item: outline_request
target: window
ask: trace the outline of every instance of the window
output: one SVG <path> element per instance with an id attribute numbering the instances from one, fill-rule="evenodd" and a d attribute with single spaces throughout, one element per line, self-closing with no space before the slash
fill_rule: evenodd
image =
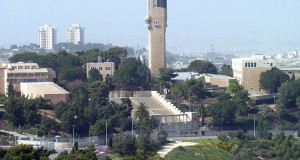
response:
<path id="1" fill-rule="evenodd" d="M 251 67 L 253 67 L 253 63 L 251 63 Z"/>
<path id="2" fill-rule="evenodd" d="M 245 63 L 245 67 L 247 67 L 247 63 Z"/>
<path id="3" fill-rule="evenodd" d="M 250 61 L 248 64 L 248 67 L 250 67 Z"/>
<path id="4" fill-rule="evenodd" d="M 256 67 L 256 61 L 254 64 L 254 67 Z"/>
<path id="5" fill-rule="evenodd" d="M 166 8 L 167 8 L 167 0 L 157 0 L 157 7 Z"/>
<path id="6" fill-rule="evenodd" d="M 273 65 L 273 63 L 270 63 L 271 68 Z"/>
<path id="7" fill-rule="evenodd" d="M 20 77 L 20 74 L 15 74 L 15 77 Z"/>

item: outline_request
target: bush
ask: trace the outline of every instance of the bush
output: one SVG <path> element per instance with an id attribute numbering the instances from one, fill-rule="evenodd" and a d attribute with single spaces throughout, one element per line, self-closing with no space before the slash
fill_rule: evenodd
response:
<path id="1" fill-rule="evenodd" d="M 223 142 L 227 142 L 228 141 L 228 137 L 225 135 L 219 135 L 218 134 L 217 139 Z"/>

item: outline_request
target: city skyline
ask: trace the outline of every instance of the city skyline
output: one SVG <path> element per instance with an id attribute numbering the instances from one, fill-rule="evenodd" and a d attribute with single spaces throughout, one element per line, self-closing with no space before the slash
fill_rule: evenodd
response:
<path id="1" fill-rule="evenodd" d="M 209 43 L 216 43 L 221 47 L 220 41 L 224 41 L 238 37 L 237 41 L 248 39 L 251 41 L 263 37 L 263 42 L 269 42 L 269 39 L 276 40 L 275 44 L 270 42 L 266 48 L 278 47 L 276 44 L 281 42 L 282 46 L 287 45 L 286 43 L 300 37 L 298 30 L 300 27 L 300 22 L 298 22 L 300 2 L 296 0 L 290 0 L 286 1 L 280 0 L 254 0 L 250 2 L 229 0 L 227 1 L 215 0 L 211 1 L 201 0 L 190 0 L 186 3 L 174 1 L 169 2 L 168 12 L 167 51 L 177 43 L 176 47 L 184 47 L 189 48 L 191 44 L 195 42 L 205 44 L 209 49 Z M 39 26 L 46 24 L 50 24 L 57 27 L 58 42 L 66 42 L 65 32 L 70 24 L 80 24 L 86 28 L 85 42 L 107 43 L 109 41 L 115 45 L 132 46 L 140 45 L 140 47 L 145 47 L 147 43 L 147 32 L 144 27 L 144 17 L 146 14 L 146 9 L 147 1 L 135 0 L 128 1 L 117 0 L 102 2 L 90 1 L 84 2 L 76 0 L 71 4 L 69 0 L 63 1 L 54 0 L 50 3 L 33 0 L 23 1 L 19 2 L 6 0 L 2 0 L 0 7 L 0 12 L 3 17 L 3 24 L 0 33 L 0 46 L 8 47 L 13 44 L 22 44 L 37 43 L 36 33 Z M 294 41 L 290 43 L 299 48 L 297 43 L 296 45 Z M 232 46 L 237 45 L 233 42 Z"/>

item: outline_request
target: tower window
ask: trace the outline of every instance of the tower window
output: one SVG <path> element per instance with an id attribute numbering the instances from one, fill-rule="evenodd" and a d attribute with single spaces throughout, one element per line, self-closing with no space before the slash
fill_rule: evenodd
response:
<path id="1" fill-rule="evenodd" d="M 167 0 L 157 0 L 157 7 L 166 8 L 167 8 Z"/>

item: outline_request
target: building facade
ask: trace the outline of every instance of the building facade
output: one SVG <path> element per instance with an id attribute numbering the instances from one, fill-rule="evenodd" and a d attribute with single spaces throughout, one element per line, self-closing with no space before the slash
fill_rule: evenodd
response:
<path id="1" fill-rule="evenodd" d="M 41 68 L 36 64 L 38 63 L 26 63 L 20 62 L 18 63 L 12 63 L 8 64 L 4 67 L 0 68 L 0 93 L 2 94 L 6 94 L 8 84 L 10 83 L 15 86 L 14 87 L 15 90 L 18 94 L 20 91 L 20 82 L 52 82 L 55 77 L 56 79 L 56 74 L 54 70 L 50 68 Z"/>
<path id="2" fill-rule="evenodd" d="M 55 47 L 54 46 L 57 42 L 57 31 L 54 26 L 48 25 L 43 25 L 45 26 L 41 26 L 39 30 L 39 43 L 40 49 L 51 50 Z"/>
<path id="3" fill-rule="evenodd" d="M 164 68 L 166 65 L 166 38 L 167 16 L 167 0 L 148 0 L 147 13 L 148 14 L 145 18 L 146 26 L 148 29 L 148 65 L 150 69 L 151 74 L 155 76 L 159 75 L 159 70 L 160 68 Z"/>
<path id="4" fill-rule="evenodd" d="M 115 69 L 115 63 L 113 62 L 97 62 L 95 63 L 88 63 L 86 64 L 86 68 L 87 78 L 89 78 L 89 72 L 91 69 L 95 69 L 99 70 L 99 71 L 103 78 L 104 80 L 107 76 L 111 76 L 114 75 Z"/>
<path id="5" fill-rule="evenodd" d="M 78 24 L 74 24 L 70 26 L 67 31 L 67 41 L 68 43 L 79 44 L 84 44 L 84 29 L 85 31 L 84 27 L 83 27 Z"/>
<path id="6" fill-rule="evenodd" d="M 247 90 L 251 93 L 258 93 L 262 92 L 259 81 L 260 79 L 260 75 L 261 73 L 271 69 L 273 67 L 275 67 L 274 61 L 270 59 L 267 59 L 265 56 L 261 55 L 254 55 L 250 58 L 236 58 L 232 59 L 233 78 L 237 79 L 240 85 L 241 85 Z"/>

